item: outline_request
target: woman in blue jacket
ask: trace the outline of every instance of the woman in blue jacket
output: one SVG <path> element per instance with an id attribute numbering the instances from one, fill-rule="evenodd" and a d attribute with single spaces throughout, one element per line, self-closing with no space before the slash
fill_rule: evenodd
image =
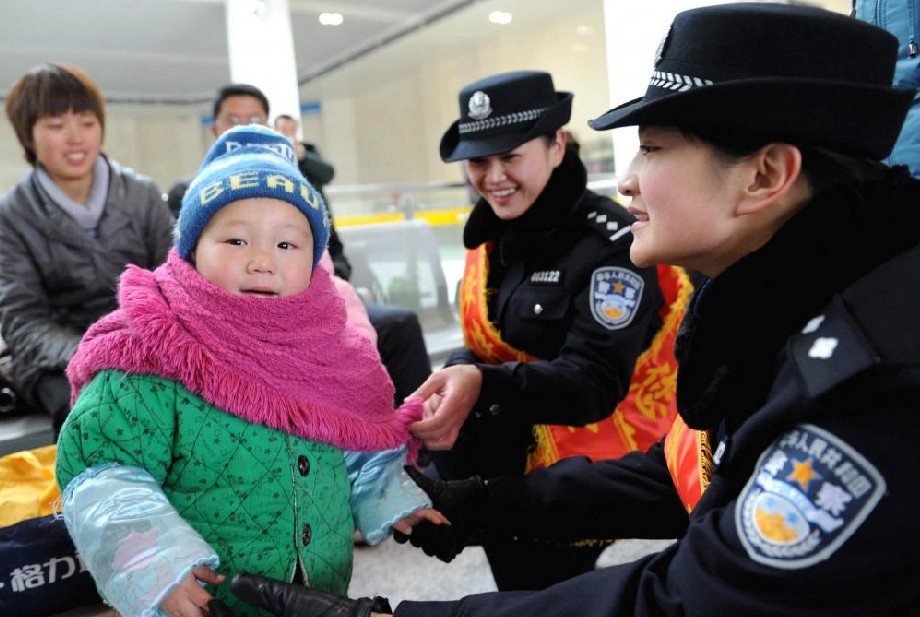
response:
<path id="1" fill-rule="evenodd" d="M 916 89 L 920 84 L 920 3 L 916 0 L 853 0 L 853 12 L 856 18 L 887 30 L 899 39 L 898 56 L 893 82 L 895 86 Z M 905 119 L 901 133 L 891 153 L 885 162 L 890 165 L 907 165 L 914 177 L 920 177 L 920 93 L 917 93 Z"/>

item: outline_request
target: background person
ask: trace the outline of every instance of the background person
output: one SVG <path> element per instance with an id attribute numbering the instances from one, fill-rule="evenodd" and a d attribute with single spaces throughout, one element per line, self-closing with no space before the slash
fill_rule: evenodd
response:
<path id="1" fill-rule="evenodd" d="M 464 227 L 464 245 L 468 249 L 461 294 L 461 317 L 466 347 L 453 355 L 417 392 L 428 403 L 427 418 L 410 428 L 433 452 L 432 457 L 442 478 L 513 476 L 576 453 L 611 459 L 658 441 L 673 419 L 673 356 L 666 338 L 675 334 L 680 315 L 672 315 L 667 328 L 661 326 L 673 299 L 665 300 L 655 267 L 636 268 L 629 260 L 631 215 L 609 199 L 586 189 L 587 171 L 561 129 L 570 118 L 572 94 L 555 90 L 550 74 L 543 72 L 519 72 L 494 75 L 464 87 L 459 96 L 461 118 L 444 133 L 439 151 L 444 162 L 465 161 L 469 180 L 480 196 Z M 600 548 L 543 547 L 503 539 L 483 544 L 499 590 L 541 588 L 593 568 Z M 632 371 L 644 372 L 628 402 L 615 411 L 630 391 Z M 644 373 L 653 364 L 658 372 Z"/>
<path id="2" fill-rule="evenodd" d="M 297 138 L 298 121 L 289 115 L 281 114 L 274 119 L 274 129 L 287 137 L 295 147 L 298 160 L 298 166 L 302 174 L 321 195 L 331 214 L 329 201 L 322 188 L 334 179 L 335 170 L 333 166 L 323 158 L 315 144 L 302 142 Z M 329 252 L 333 259 L 335 274 L 346 281 L 350 279 L 352 268 L 345 254 L 343 245 L 337 234 L 333 224 L 328 247 Z"/>
<path id="3" fill-rule="evenodd" d="M 228 84 L 217 91 L 213 104 L 213 122 L 211 126 L 211 132 L 215 139 L 234 126 L 253 124 L 266 125 L 268 121 L 269 107 L 269 101 L 262 91 L 256 87 L 248 84 Z M 177 182 L 168 192 L 168 203 L 173 215 L 178 218 L 184 196 L 195 175 L 193 174 Z"/>
<path id="4" fill-rule="evenodd" d="M 677 344 L 679 417 L 689 426 L 712 437 L 709 464 L 698 469 L 708 484 L 675 545 L 637 561 L 589 573 L 539 592 L 481 594 L 450 602 L 401 602 L 396 616 L 474 616 L 697 617 L 717 615 L 772 617 L 779 615 L 897 617 L 920 614 L 920 523 L 914 514 L 920 502 L 915 486 L 920 454 L 914 444 L 920 421 L 920 334 L 915 317 L 920 309 L 920 184 L 904 170 L 880 164 L 895 142 L 914 92 L 890 86 L 898 44 L 888 32 L 847 17 L 808 6 L 765 3 L 731 3 L 678 13 L 664 41 L 645 95 L 610 110 L 591 124 L 600 130 L 639 125 L 640 151 L 620 179 L 620 191 L 632 197 L 630 209 L 636 216 L 630 257 L 639 264 L 677 263 L 700 271 L 710 279 L 695 295 Z M 593 465 L 574 459 L 526 477 L 487 482 L 488 493 L 560 514 L 571 507 L 568 529 L 548 524 L 539 535 L 552 538 L 566 532 L 616 533 L 641 524 L 642 505 L 658 501 L 675 516 L 681 507 L 679 472 L 659 449 Z M 254 586 L 245 576 L 235 586 L 248 598 L 271 594 L 275 607 L 296 606 L 286 617 L 313 617 L 326 600 L 276 583 Z M 519 511 L 495 507 L 489 515 L 509 522 Z M 854 251 L 853 232 L 869 222 L 872 227 Z M 358 615 L 354 602 L 336 614 Z"/>
<path id="5" fill-rule="evenodd" d="M 227 130 L 213 145 L 185 196 L 177 225 L 176 248 L 156 272 L 132 267 L 120 278 L 120 308 L 90 328 L 67 370 L 78 398 L 59 440 L 56 477 L 61 486 L 64 519 L 79 551 L 106 597 L 123 616 L 164 612 L 171 617 L 202 617 L 212 596 L 198 583 L 220 583 L 220 574 L 252 569 L 344 596 L 351 576 L 352 534 L 356 525 L 370 544 L 380 543 L 396 527 L 407 533 L 421 515 L 443 523 L 424 494 L 404 474 L 410 421 L 421 413 L 419 402 L 394 412 L 392 387 L 372 343 L 349 326 L 330 274 L 318 266 L 328 238 L 328 215 L 319 196 L 300 175 L 291 146 L 284 136 L 256 124 Z M 239 616 L 261 614 L 247 604 L 234 607 Z M 215 593 L 232 605 L 239 604 L 224 586 Z"/>
<path id="6" fill-rule="evenodd" d="M 916 89 L 920 86 L 920 4 L 915 0 L 889 0 L 882 2 L 875 0 L 853 0 L 853 13 L 856 18 L 885 29 L 897 37 L 899 42 L 898 57 L 893 80 L 894 86 Z M 916 93 L 911 109 L 906 116 L 899 138 L 890 154 L 885 161 L 889 165 L 907 165 L 915 177 L 920 177 L 920 93 Z"/>
<path id="7" fill-rule="evenodd" d="M 6 97 L 5 111 L 32 170 L 17 185 L 0 197 L 0 328 L 11 353 L 11 380 L 20 396 L 50 414 L 55 434 L 69 411 L 71 390 L 63 371 L 88 326 L 117 305 L 113 291 L 119 275 L 128 263 L 152 268 L 164 261 L 172 239 L 172 221 L 159 191 L 151 179 L 124 168 L 101 153 L 105 124 L 104 97 L 95 83 L 82 69 L 62 63 L 47 63 L 32 68 L 19 78 Z"/>

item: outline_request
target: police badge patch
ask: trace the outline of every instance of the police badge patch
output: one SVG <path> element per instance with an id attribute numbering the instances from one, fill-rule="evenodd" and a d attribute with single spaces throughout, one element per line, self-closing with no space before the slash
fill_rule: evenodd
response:
<path id="1" fill-rule="evenodd" d="M 752 559 L 765 565 L 789 570 L 806 568 L 829 557 L 855 532 L 876 506 L 886 489 L 886 483 L 876 468 L 848 444 L 827 431 L 812 425 L 800 425 L 779 438 L 763 453 L 751 478 L 739 497 L 735 518 L 739 538 Z"/>
<path id="2" fill-rule="evenodd" d="M 597 269 L 592 273 L 590 296 L 592 313 L 596 321 L 609 330 L 615 330 L 625 327 L 632 321 L 641 300 L 644 286 L 644 280 L 632 271 L 621 267 L 603 267 Z"/>

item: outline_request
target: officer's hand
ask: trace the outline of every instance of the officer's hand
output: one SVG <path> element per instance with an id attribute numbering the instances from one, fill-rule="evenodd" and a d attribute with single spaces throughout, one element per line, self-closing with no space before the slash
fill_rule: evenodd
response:
<path id="1" fill-rule="evenodd" d="M 475 476 L 461 480 L 442 481 L 431 479 L 414 466 L 405 466 L 406 471 L 419 487 L 427 493 L 433 504 L 434 508 L 446 516 L 450 521 L 455 523 L 466 517 L 472 508 L 483 503 L 486 498 L 485 484 L 479 476 Z"/>
<path id="2" fill-rule="evenodd" d="M 482 374 L 478 366 L 467 364 L 459 364 L 440 369 L 432 374 L 416 391 L 412 396 L 420 397 L 425 403 L 425 415 L 423 419 L 410 425 L 409 429 L 415 437 L 423 441 L 428 450 L 448 450 L 452 448 L 458 437 L 461 428 L 478 400 L 482 385 Z"/>
<path id="3" fill-rule="evenodd" d="M 248 573 L 240 573 L 235 575 L 231 583 L 231 591 L 241 599 L 250 604 L 267 610 L 278 617 L 369 617 L 372 613 L 393 613 L 386 598 L 376 597 L 372 599 L 366 597 L 355 599 L 343 598 L 308 588 L 302 585 L 291 584 Z"/>
<path id="4" fill-rule="evenodd" d="M 467 535 L 462 527 L 455 525 L 437 525 L 423 520 L 413 528 L 411 534 L 407 535 L 394 530 L 394 540 L 401 545 L 408 541 L 414 547 L 421 548 L 426 555 L 437 558 L 447 563 L 453 560 L 467 545 Z"/>
<path id="5" fill-rule="evenodd" d="M 476 544 L 482 532 L 476 518 L 471 513 L 486 500 L 485 485 L 479 476 L 453 481 L 440 481 L 430 478 L 414 467 L 406 466 L 406 472 L 428 495 L 437 510 L 446 516 L 451 521 L 451 525 L 436 525 L 424 520 L 414 527 L 410 535 L 394 532 L 394 539 L 399 543 L 409 542 L 414 546 L 421 549 L 428 555 L 449 563 L 467 546 Z"/>

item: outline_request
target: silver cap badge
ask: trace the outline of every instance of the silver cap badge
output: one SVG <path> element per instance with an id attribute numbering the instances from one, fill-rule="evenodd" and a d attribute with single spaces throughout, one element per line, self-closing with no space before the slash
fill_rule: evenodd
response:
<path id="1" fill-rule="evenodd" d="M 488 95 L 482 91 L 475 91 L 469 100 L 468 105 L 469 117 L 475 120 L 482 120 L 488 117 L 493 111 L 490 106 L 490 99 Z"/>
<path id="2" fill-rule="evenodd" d="M 668 30 L 665 35 L 661 40 L 655 52 L 654 65 L 656 68 L 662 59 L 670 37 L 671 31 L 673 24 L 669 26 Z"/>

